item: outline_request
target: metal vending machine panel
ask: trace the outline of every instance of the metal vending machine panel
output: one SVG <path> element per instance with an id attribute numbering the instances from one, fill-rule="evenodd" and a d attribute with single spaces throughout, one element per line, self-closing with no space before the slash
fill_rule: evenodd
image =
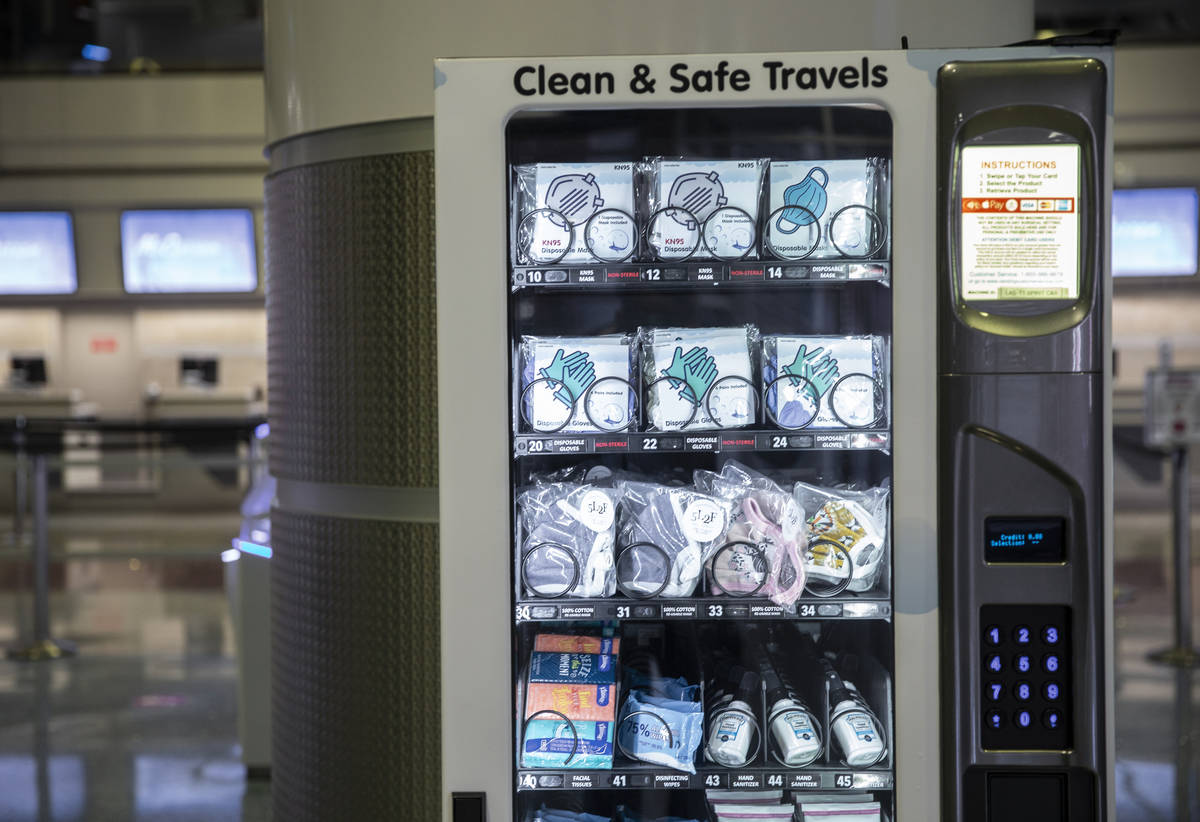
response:
<path id="1" fill-rule="evenodd" d="M 881 52 L 437 61 L 435 133 L 437 180 L 444 818 L 456 822 L 572 822 L 823 818 L 915 822 L 943 817 L 945 735 L 975 706 L 941 712 L 938 670 L 966 668 L 960 655 L 943 658 L 938 625 L 960 619 L 954 579 L 939 576 L 939 403 L 938 151 L 930 140 L 939 111 L 938 71 L 950 62 L 1056 57 L 1045 48 L 975 52 Z M 1067 513 L 993 511 L 998 550 L 1011 550 L 1016 529 L 1041 529 L 1037 547 L 1048 552 L 1077 534 Z M 1038 615 L 1068 645 L 1082 634 L 1064 611 Z M 1041 606 L 1075 609 L 1071 596 Z"/>
<path id="2" fill-rule="evenodd" d="M 1103 60 L 1081 57 L 1072 59 L 953 62 L 940 69 L 938 134 L 941 259 L 939 269 L 939 551 L 941 564 L 943 667 L 943 787 L 946 819 L 1039 822 L 1105 820 L 1110 718 L 1107 714 L 1110 663 L 1109 436 L 1107 205 L 1109 200 L 1108 73 Z"/>

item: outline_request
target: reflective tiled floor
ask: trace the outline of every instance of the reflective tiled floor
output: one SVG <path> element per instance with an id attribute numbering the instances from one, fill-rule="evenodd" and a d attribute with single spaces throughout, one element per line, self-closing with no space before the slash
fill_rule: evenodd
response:
<path id="1" fill-rule="evenodd" d="M 235 667 L 228 610 L 221 589 L 162 589 L 146 582 L 162 561 L 121 562 L 89 560 L 88 572 L 102 581 L 94 590 L 74 591 L 53 597 L 55 633 L 78 642 L 78 658 L 46 663 L 22 664 L 0 660 L 0 820 L 7 822 L 116 822 L 200 822 L 269 819 L 269 783 L 245 779 L 236 738 Z M 13 641 L 14 610 L 28 608 L 27 597 L 0 594 L 0 644 Z"/>
<path id="2" fill-rule="evenodd" d="M 192 568 L 193 559 L 75 559 L 58 573 L 67 591 L 54 595 L 55 633 L 78 642 L 80 655 L 72 660 L 35 664 L 0 661 L 0 822 L 109 822 L 204 822 L 270 819 L 269 784 L 245 779 L 238 757 L 235 711 L 235 668 L 230 621 L 215 556 Z M 1176 822 L 1200 820 L 1200 673 L 1182 673 L 1146 662 L 1144 654 L 1168 641 L 1171 628 L 1161 564 L 1142 562 L 1119 565 L 1117 704 L 1117 790 L 1119 822 Z M 0 645 L 15 641 L 18 627 L 27 622 L 28 596 L 0 591 Z"/>

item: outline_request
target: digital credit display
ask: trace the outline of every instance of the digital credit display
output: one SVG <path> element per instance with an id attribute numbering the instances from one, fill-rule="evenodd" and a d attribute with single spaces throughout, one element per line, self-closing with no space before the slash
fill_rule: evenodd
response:
<path id="1" fill-rule="evenodd" d="M 1044 144 L 1036 145 L 971 145 L 961 151 L 961 293 L 963 300 L 1076 300 L 1080 292 L 1080 240 L 1081 150 L 1078 144 Z"/>
<path id="2" fill-rule="evenodd" d="M 990 517 L 985 520 L 985 560 L 989 563 L 1060 563 L 1066 561 L 1065 519 L 1053 517 L 1022 518 Z"/>
<path id="3" fill-rule="evenodd" d="M 121 241 L 124 284 L 127 293 L 244 293 L 254 291 L 258 286 L 258 276 L 253 215 L 249 209 L 204 209 L 200 210 L 154 210 L 124 211 L 121 216 Z"/>
<path id="4" fill-rule="evenodd" d="M 77 290 L 77 277 L 72 218 L 68 212 L 0 212 L 0 294 L 19 295 L 71 294 Z"/>

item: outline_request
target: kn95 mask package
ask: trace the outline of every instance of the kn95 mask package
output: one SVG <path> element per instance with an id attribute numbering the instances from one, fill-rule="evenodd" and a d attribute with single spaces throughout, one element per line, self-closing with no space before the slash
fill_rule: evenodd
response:
<path id="1" fill-rule="evenodd" d="M 514 166 L 512 202 L 514 250 L 512 254 L 517 265 L 581 265 L 628 260 L 638 251 L 638 234 L 635 218 L 634 162 L 611 163 L 543 163 Z"/>

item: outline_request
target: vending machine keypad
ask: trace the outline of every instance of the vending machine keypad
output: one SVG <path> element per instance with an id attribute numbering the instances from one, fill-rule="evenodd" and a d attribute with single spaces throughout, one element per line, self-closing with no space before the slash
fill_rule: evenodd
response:
<path id="1" fill-rule="evenodd" d="M 1069 750 L 1072 745 L 1070 713 L 1069 607 L 1048 605 L 987 605 L 980 608 L 982 680 L 983 684 L 982 747 L 986 750 Z"/>

